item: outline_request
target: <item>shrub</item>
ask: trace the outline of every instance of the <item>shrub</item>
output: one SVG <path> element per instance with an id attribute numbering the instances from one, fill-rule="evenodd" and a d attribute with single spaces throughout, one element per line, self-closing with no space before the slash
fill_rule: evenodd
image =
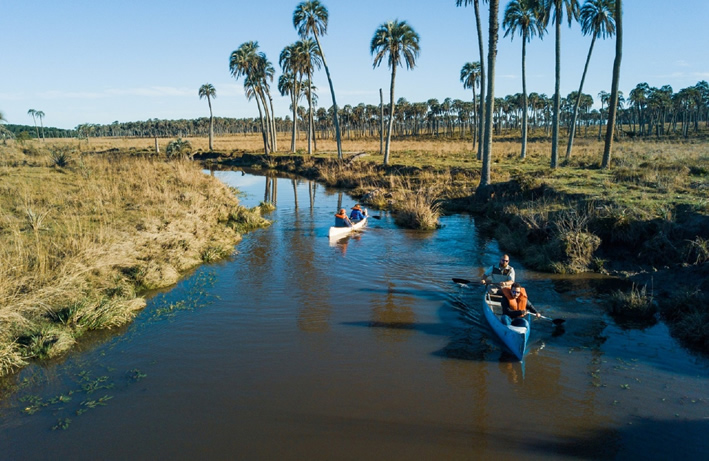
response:
<path id="1" fill-rule="evenodd" d="M 633 284 L 629 293 L 618 290 L 611 294 L 608 310 L 613 315 L 621 317 L 628 317 L 638 319 L 648 318 L 653 316 L 656 311 L 656 307 L 652 293 L 647 293 L 647 284 L 640 288 Z"/>
<path id="2" fill-rule="evenodd" d="M 57 167 L 62 168 L 67 167 L 70 163 L 72 159 L 71 152 L 72 154 L 72 149 L 68 146 L 64 146 L 60 147 L 55 147 L 51 148 L 49 154 L 52 164 Z"/>
<path id="3" fill-rule="evenodd" d="M 166 154 L 168 158 L 174 158 L 180 156 L 186 157 L 192 153 L 192 147 L 189 141 L 178 138 L 178 139 L 171 141 L 168 145 L 166 149 Z"/>

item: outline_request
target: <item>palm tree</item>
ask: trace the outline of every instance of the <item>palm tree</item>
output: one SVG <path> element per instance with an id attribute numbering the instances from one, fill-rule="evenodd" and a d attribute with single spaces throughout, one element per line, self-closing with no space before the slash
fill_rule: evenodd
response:
<path id="1" fill-rule="evenodd" d="M 35 115 L 40 121 L 41 136 L 43 141 L 44 141 L 43 124 L 43 118 L 45 117 L 45 113 L 44 112 L 40 110 L 41 111 L 35 111 Z"/>
<path id="2" fill-rule="evenodd" d="M 308 102 L 308 154 L 312 155 L 315 128 L 314 127 L 314 98 L 318 98 L 313 93 L 316 88 L 312 83 L 312 76 L 315 69 L 319 69 L 322 63 L 317 43 L 311 39 L 303 39 L 296 43 L 296 49 L 298 72 L 299 72 L 301 85 L 305 90 Z M 307 79 L 303 80 L 304 75 Z"/>
<path id="3" fill-rule="evenodd" d="M 213 151 L 213 115 L 212 111 L 211 98 L 216 98 L 216 90 L 212 84 L 207 83 L 202 85 L 199 89 L 198 94 L 200 99 L 206 97 L 208 102 L 210 113 L 209 136 L 209 147 L 210 151 Z"/>
<path id="4" fill-rule="evenodd" d="M 394 99 L 395 87 L 396 68 L 402 64 L 402 58 L 406 64 L 407 69 L 412 69 L 415 65 L 420 50 L 419 45 L 420 37 L 406 21 L 393 20 L 382 24 L 375 32 L 370 45 L 370 51 L 374 56 L 373 68 L 378 67 L 384 58 L 388 56 L 388 64 L 392 72 L 390 88 L 390 96 L 389 119 L 384 159 L 384 166 L 389 164 L 390 146 L 395 107 Z"/>
<path id="5" fill-rule="evenodd" d="M 37 111 L 34 109 L 29 109 L 27 113 L 32 116 L 34 123 L 37 137 L 39 140 L 39 133 L 36 121 Z"/>
<path id="6" fill-rule="evenodd" d="M 460 7 L 461 5 L 466 6 L 473 3 L 476 22 L 476 26 L 479 52 L 480 74 L 480 93 L 479 126 L 479 133 L 480 131 L 478 150 L 477 156 L 478 160 L 482 160 L 483 142 L 483 133 L 485 113 L 485 106 L 486 82 L 485 61 L 484 46 L 482 33 L 480 9 L 479 8 L 479 0 L 456 0 L 456 6 Z"/>
<path id="7" fill-rule="evenodd" d="M 547 24 L 550 18 L 554 17 L 555 27 L 555 90 L 553 111 L 552 134 L 551 168 L 556 168 L 558 164 L 558 145 L 559 131 L 560 99 L 561 49 L 561 24 L 565 13 L 570 27 L 573 20 L 578 20 L 579 7 L 578 0 L 543 0 L 546 20 Z"/>
<path id="8" fill-rule="evenodd" d="M 603 123 L 601 122 L 604 109 L 604 105 L 608 104 L 610 94 L 603 90 L 597 93 L 601 103 L 601 107 L 599 113 L 599 123 L 598 140 L 600 143 Z"/>
<path id="9" fill-rule="evenodd" d="M 319 0 L 307 0 L 297 5 L 293 15 L 293 23 L 301 38 L 305 39 L 312 33 L 317 45 L 317 50 L 319 54 L 326 72 L 331 93 L 333 105 L 333 117 L 335 128 L 338 155 L 338 159 L 342 159 L 341 135 L 338 117 L 338 109 L 333 85 L 329 70 L 322 49 L 319 36 L 327 33 L 328 11 L 326 7 L 321 4 Z"/>
<path id="10" fill-rule="evenodd" d="M 296 153 L 296 137 L 297 105 L 300 94 L 300 89 L 298 77 L 298 60 L 296 44 L 295 43 L 285 47 L 281 52 L 279 59 L 279 64 L 284 72 L 279 79 L 279 83 L 278 88 L 282 95 L 289 95 L 291 98 L 291 106 L 293 117 L 292 135 L 291 144 L 291 152 Z"/>
<path id="11" fill-rule="evenodd" d="M 608 169 L 610 168 L 611 153 L 616 116 L 619 98 L 619 90 L 620 70 L 622 55 L 622 0 L 616 0 L 614 16 L 616 31 L 616 50 L 614 62 L 611 94 L 609 102 L 609 111 L 604 151 L 601 167 Z"/>
<path id="12" fill-rule="evenodd" d="M 479 86 L 481 77 L 481 66 L 480 62 L 468 62 L 461 68 L 460 79 L 463 84 L 464 89 L 473 89 L 473 104 L 474 124 L 475 128 L 473 132 L 473 137 L 472 142 L 474 150 L 477 143 L 478 125 L 477 110 L 477 106 L 475 86 Z"/>
<path id="13" fill-rule="evenodd" d="M 518 29 L 522 40 L 522 86 L 523 90 L 521 107 L 522 115 L 522 142 L 520 159 L 526 158 L 527 138 L 528 130 L 527 126 L 528 118 L 528 108 L 526 82 L 526 44 L 536 34 L 543 37 L 544 27 L 544 11 L 541 7 L 539 0 L 512 0 L 507 6 L 504 13 L 503 28 L 506 29 L 505 36 L 509 35 L 513 36 Z"/>
<path id="14" fill-rule="evenodd" d="M 613 14 L 615 0 L 587 0 L 580 10 L 580 21 L 583 34 L 586 35 L 591 34 L 592 38 L 586 61 L 573 111 L 566 154 L 566 161 L 570 159 L 575 132 L 575 126 L 579 108 L 580 100 L 585 79 L 596 38 L 600 37 L 604 39 L 609 36 L 612 36 L 615 32 L 615 26 Z"/>
<path id="15" fill-rule="evenodd" d="M 229 63 L 230 73 L 236 78 L 245 76 L 244 84 L 245 92 L 249 100 L 256 99 L 259 112 L 264 144 L 265 155 L 270 154 L 269 147 L 275 151 L 275 134 L 273 129 L 275 125 L 271 119 L 266 98 L 270 98 L 268 79 L 273 80 L 274 70 L 264 53 L 258 51 L 258 42 L 251 41 L 244 43 L 236 50 L 231 53 Z"/>
<path id="16" fill-rule="evenodd" d="M 481 176 L 477 191 L 484 192 L 491 183 L 490 167 L 491 163 L 492 135 L 492 128 L 494 105 L 495 73 L 499 24 L 498 20 L 499 4 L 499 0 L 489 0 L 489 18 L 488 61 L 488 72 L 484 132 Z"/>

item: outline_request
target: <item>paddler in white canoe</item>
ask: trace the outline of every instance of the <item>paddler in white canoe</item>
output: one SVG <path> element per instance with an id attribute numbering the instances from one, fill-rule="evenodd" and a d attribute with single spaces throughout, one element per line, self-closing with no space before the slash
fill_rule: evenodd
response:
<path id="1" fill-rule="evenodd" d="M 366 209 L 363 211 L 359 205 L 354 206 L 351 216 L 357 216 L 362 215 L 363 217 L 356 221 L 347 216 L 345 208 L 341 208 L 337 214 L 335 214 L 335 227 L 330 227 L 328 235 L 330 239 L 344 237 L 352 231 L 360 229 L 366 225 L 367 221 Z M 356 211 L 355 207 L 360 207 Z"/>

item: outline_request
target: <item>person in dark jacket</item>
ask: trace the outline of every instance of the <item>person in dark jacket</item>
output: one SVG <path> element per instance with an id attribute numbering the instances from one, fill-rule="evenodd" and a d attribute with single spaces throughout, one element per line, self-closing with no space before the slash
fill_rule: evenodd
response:
<path id="1" fill-rule="evenodd" d="M 335 227 L 352 227 L 352 223 L 348 217 L 347 218 L 346 210 L 343 208 L 339 210 L 339 211 L 335 216 Z"/>

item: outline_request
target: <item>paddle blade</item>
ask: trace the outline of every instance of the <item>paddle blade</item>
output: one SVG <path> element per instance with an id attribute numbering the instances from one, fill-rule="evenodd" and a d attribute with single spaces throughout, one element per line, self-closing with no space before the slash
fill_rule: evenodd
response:
<path id="1" fill-rule="evenodd" d="M 564 324 L 565 323 L 565 319 L 553 319 L 552 321 L 554 325 L 559 326 Z"/>
<path id="2" fill-rule="evenodd" d="M 379 220 L 381 219 L 381 216 L 368 216 L 368 218 L 371 218 Z"/>
<path id="3" fill-rule="evenodd" d="M 463 279 L 459 278 L 454 278 L 451 280 L 455 283 L 462 284 L 467 284 L 471 283 L 470 280 Z"/>

